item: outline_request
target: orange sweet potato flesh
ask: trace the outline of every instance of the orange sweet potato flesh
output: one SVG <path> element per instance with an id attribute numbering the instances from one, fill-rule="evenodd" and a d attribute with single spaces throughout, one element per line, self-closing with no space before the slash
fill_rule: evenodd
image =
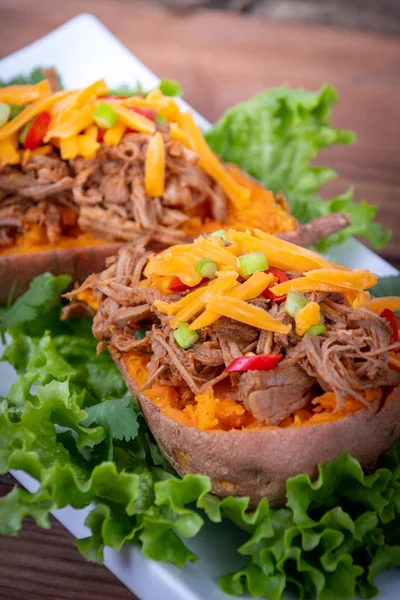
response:
<path id="1" fill-rule="evenodd" d="M 122 374 L 131 393 L 137 396 L 146 420 L 159 446 L 181 477 L 187 473 L 199 473 L 211 477 L 213 492 L 221 497 L 231 495 L 250 496 L 252 507 L 263 497 L 267 496 L 272 506 L 284 505 L 286 480 L 300 473 L 305 473 L 312 477 L 316 476 L 318 464 L 324 465 L 346 450 L 355 457 L 367 471 L 376 468 L 380 455 L 391 447 L 400 436 L 400 387 L 393 391 L 381 407 L 362 408 L 353 414 L 330 422 L 286 428 L 271 427 L 225 431 L 201 431 L 169 417 L 143 393 L 138 393 L 138 387 L 129 372 L 129 359 L 111 347 L 110 351 Z"/>

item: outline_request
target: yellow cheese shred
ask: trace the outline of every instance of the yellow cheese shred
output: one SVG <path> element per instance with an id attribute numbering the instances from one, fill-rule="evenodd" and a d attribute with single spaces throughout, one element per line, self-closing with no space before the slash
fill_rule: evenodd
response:
<path id="1" fill-rule="evenodd" d="M 371 288 L 377 283 L 378 277 L 374 274 L 367 270 L 356 269 L 350 272 L 331 268 L 329 269 L 322 269 L 310 271 L 304 274 L 309 280 L 323 282 L 329 284 L 338 285 L 350 289 L 363 290 Z"/>
<path id="2" fill-rule="evenodd" d="M 163 137 L 161 133 L 157 132 L 152 138 L 149 143 L 146 155 L 145 164 L 145 189 L 148 196 L 155 197 L 159 197 L 163 195 L 165 187 L 165 149 Z"/>
<path id="3" fill-rule="evenodd" d="M 374 298 L 370 300 L 370 301 L 366 303 L 366 308 L 379 315 L 384 311 L 382 310 L 388 309 L 394 312 L 400 311 L 400 297 L 388 296 L 389 297 Z"/>
<path id="4" fill-rule="evenodd" d="M 305 271 L 322 267 L 327 268 L 331 267 L 330 263 L 313 252 L 267 234 L 256 228 L 253 236 L 249 233 L 230 230 L 226 233 L 228 241 L 237 244 L 244 253 L 258 252 L 262 252 L 266 255 L 269 265 L 285 271 Z"/>
<path id="5" fill-rule="evenodd" d="M 350 272 L 342 271 L 334 269 L 323 269 L 321 270 L 313 270 L 305 273 L 305 276 L 284 282 L 272 287 L 271 290 L 276 296 L 286 295 L 292 289 L 299 292 L 310 292 L 314 291 L 333 292 L 339 291 L 343 294 L 346 290 L 350 291 L 361 292 L 365 288 L 371 288 L 376 282 L 378 277 L 368 271 L 355 270 Z"/>
<path id="6" fill-rule="evenodd" d="M 119 118 L 125 126 L 143 133 L 154 134 L 156 130 L 155 123 L 149 119 L 123 106 L 116 104 L 109 103 L 118 115 Z"/>
<path id="7" fill-rule="evenodd" d="M 8 104 L 14 104 L 19 106 L 23 106 L 32 102 L 42 97 L 46 97 L 50 95 L 51 91 L 49 80 L 45 79 L 37 84 L 29 85 L 14 85 L 0 88 L 0 102 Z"/>
<path id="8" fill-rule="evenodd" d="M 297 314 L 295 318 L 296 328 L 296 333 L 301 336 L 303 336 L 309 328 L 320 323 L 320 307 L 318 303 L 314 302 L 310 302 L 300 310 Z"/>
<path id="9" fill-rule="evenodd" d="M 18 146 L 18 137 L 17 133 L 13 133 L 5 139 L 0 140 L 0 165 L 5 165 L 9 164 L 13 165 L 15 164 L 19 164 L 20 160 L 19 154 L 17 150 Z"/>
<path id="10" fill-rule="evenodd" d="M 270 316 L 266 311 L 261 308 L 252 305 L 240 299 L 228 297 L 222 298 L 214 298 L 206 304 L 206 309 L 218 314 L 247 324 L 258 328 L 278 333 L 287 334 L 291 330 L 291 326 L 286 325 Z"/>
<path id="11" fill-rule="evenodd" d="M 230 297 L 245 301 L 258 297 L 268 286 L 273 280 L 273 275 L 262 272 L 253 273 L 248 280 L 241 284 L 239 284 L 230 291 L 226 297 Z M 202 314 L 197 317 L 191 324 L 189 328 L 191 330 L 197 330 L 210 325 L 220 318 L 219 314 L 206 309 Z"/>
<path id="12" fill-rule="evenodd" d="M 94 157 L 96 151 L 100 146 L 96 139 L 95 139 L 90 135 L 82 134 L 77 136 L 78 147 L 78 151 L 79 155 L 84 157 L 90 159 Z"/>
<path id="13" fill-rule="evenodd" d="M 126 130 L 125 125 L 121 121 L 117 121 L 114 125 L 107 130 L 104 135 L 104 143 L 109 146 L 111 146 L 119 144 Z"/>
<path id="14" fill-rule="evenodd" d="M 50 128 L 46 134 L 44 140 L 46 142 L 53 138 L 66 138 L 79 133 L 88 127 L 93 123 L 92 117 L 94 110 L 93 104 L 88 104 L 83 107 L 78 109 L 71 109 L 68 114 L 68 119 Z"/>
<path id="15" fill-rule="evenodd" d="M 200 130 L 196 124 L 191 114 L 187 113 L 183 113 L 180 118 L 180 125 L 190 141 L 193 150 L 199 154 L 200 158 L 199 163 L 203 170 L 217 181 L 221 186 L 234 206 L 238 208 L 248 206 L 250 199 L 250 190 L 238 184 L 229 172 L 223 165 L 215 154 L 211 150 L 205 140 Z"/>
<path id="16" fill-rule="evenodd" d="M 187 321 L 192 318 L 202 310 L 211 299 L 225 295 L 230 291 L 235 284 L 238 274 L 236 273 L 224 273 L 205 287 L 201 288 L 201 293 L 189 302 L 177 312 L 171 321 L 171 327 L 176 329 L 181 321 Z"/>
<path id="17" fill-rule="evenodd" d="M 61 156 L 63 160 L 70 160 L 76 158 L 78 155 L 79 150 L 78 146 L 77 135 L 73 135 L 66 138 L 60 139 L 60 150 Z"/>
<path id="18" fill-rule="evenodd" d="M 69 94 L 71 92 L 63 91 L 54 93 L 50 96 L 40 98 L 29 105 L 23 110 L 13 119 L 0 128 L 0 141 L 5 139 L 10 136 L 10 134 L 17 132 L 40 112 L 49 111 L 56 102 Z"/>

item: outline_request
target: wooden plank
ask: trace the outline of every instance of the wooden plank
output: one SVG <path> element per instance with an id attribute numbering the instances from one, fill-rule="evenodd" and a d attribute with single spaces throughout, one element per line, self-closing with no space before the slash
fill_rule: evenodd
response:
<path id="1" fill-rule="evenodd" d="M 180 80 L 185 90 L 185 98 L 212 122 L 229 106 L 269 87 L 286 82 L 314 90 L 327 81 L 336 86 L 342 98 L 335 115 L 335 125 L 355 129 L 359 139 L 355 149 L 338 147 L 325 152 L 323 160 L 342 174 L 342 180 L 329 186 L 334 193 L 341 191 L 349 184 L 355 184 L 357 198 L 365 197 L 381 206 L 380 219 L 394 230 L 393 238 L 383 255 L 400 265 L 400 214 L 398 196 L 400 184 L 400 117 L 400 41 L 382 36 L 324 28 L 288 25 L 231 14 L 204 12 L 178 16 L 150 3 L 121 0 L 69 0 L 54 7 L 54 0 L 41 0 L 40 5 L 33 0 L 0 0 L 0 21 L 2 25 L 0 55 L 4 56 L 33 41 L 79 13 L 88 12 L 95 14 L 144 62 L 157 73 Z M 117 597 L 121 600 L 132 598 L 131 594 L 103 568 L 83 562 L 73 544 L 70 536 L 54 519 L 52 532 L 38 530 L 28 519 L 20 538 L 0 538 L 0 599 L 5 600 L 36 600 L 48 598 L 83 600 Z M 10 489 L 11 479 L 0 478 L 0 496 Z"/>
<path id="2" fill-rule="evenodd" d="M 31 518 L 26 519 L 22 531 L 18 537 L 0 537 L 0 600 L 108 600 L 113 597 L 122 600 L 134 600 L 135 596 L 124 586 L 104 567 L 85 561 L 73 544 L 73 537 L 55 518 L 51 517 L 52 528 L 48 530 L 39 529 Z M 11 476 L 0 476 L 0 497 L 8 493 L 16 482 Z"/>
<path id="3" fill-rule="evenodd" d="M 290 25 L 228 13 L 205 11 L 179 15 L 151 3 L 120 0 L 73 0 L 58 4 L 56 12 L 52 0 L 41 0 L 39 12 L 34 0 L 17 0 L 10 4 L 3 0 L 0 4 L 0 18 L 3 25 L 0 54 L 4 55 L 34 40 L 79 13 L 90 12 L 96 15 L 142 60 L 157 73 L 178 79 L 182 82 L 187 100 L 212 122 L 228 107 L 272 86 L 287 82 L 291 85 L 314 90 L 327 81 L 339 89 L 340 101 L 335 112 L 335 125 L 354 129 L 359 134 L 356 148 L 335 148 L 324 152 L 324 161 L 341 173 L 343 180 L 330 189 L 341 192 L 349 184 L 356 185 L 356 199 L 364 198 L 381 206 L 380 220 L 394 231 L 392 239 L 381 255 L 400 265 L 400 212 L 396 206 L 397 190 L 400 184 L 400 121 L 399 117 L 400 95 L 400 40 L 383 36 L 316 26 Z"/>

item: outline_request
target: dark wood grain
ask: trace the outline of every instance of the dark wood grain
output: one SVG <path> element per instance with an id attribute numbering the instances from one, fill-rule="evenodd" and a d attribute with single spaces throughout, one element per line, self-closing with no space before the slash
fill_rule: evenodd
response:
<path id="1" fill-rule="evenodd" d="M 0 0 L 0 20 L 2 28 L 0 55 L 5 55 L 34 40 L 80 12 L 90 12 L 96 15 L 141 59 L 157 73 L 176 78 L 182 82 L 187 100 L 212 122 L 229 106 L 267 88 L 285 83 L 314 90 L 327 81 L 336 86 L 340 94 L 340 102 L 335 111 L 335 125 L 355 129 L 359 143 L 353 148 L 332 148 L 324 153 L 323 160 L 341 173 L 343 179 L 326 188 L 326 194 L 343 191 L 348 185 L 355 185 L 357 199 L 366 199 L 380 206 L 379 220 L 394 230 L 392 240 L 380 254 L 400 267 L 400 212 L 398 196 L 400 185 L 400 39 L 323 27 L 288 25 L 226 12 L 206 11 L 179 15 L 152 3 L 123 0 L 72 0 L 66 1 L 41 0 L 39 9 L 35 0 Z"/>
<path id="2" fill-rule="evenodd" d="M 0 56 L 4 56 L 33 41 L 79 13 L 90 12 L 96 15 L 144 62 L 157 73 L 180 80 L 185 90 L 186 100 L 213 122 L 229 106 L 267 88 L 284 82 L 314 90 L 327 81 L 338 87 L 341 98 L 334 117 L 336 126 L 352 128 L 358 133 L 358 145 L 353 149 L 338 147 L 325 152 L 322 160 L 340 172 L 342 180 L 329 186 L 326 193 L 343 191 L 350 184 L 355 185 L 357 199 L 366 198 L 380 206 L 380 220 L 393 229 L 393 240 L 381 254 L 400 267 L 400 40 L 383 36 L 318 27 L 289 25 L 227 13 L 205 12 L 178 15 L 150 3 L 121 0 L 69 0 L 65 2 L 50 0 L 0 0 Z M 133 597 L 106 569 L 83 562 L 69 535 L 53 518 L 51 531 L 41 531 L 28 520 L 19 538 L 0 538 L 0 600 L 74 599 L 80 600 L 117 598 L 121 600 Z M 0 482 L 0 495 L 10 490 L 11 480 L 2 478 Z"/>
<path id="3" fill-rule="evenodd" d="M 126 588 L 104 567 L 86 562 L 81 556 L 73 543 L 73 537 L 55 518 L 51 516 L 51 530 L 43 530 L 38 528 L 32 519 L 26 519 L 22 531 L 18 537 L 0 537 L 0 600 L 108 600 L 112 598 L 120 600 L 134 600 L 135 596 Z M 0 476 L 0 497 L 8 493 L 17 482 L 10 476 Z"/>

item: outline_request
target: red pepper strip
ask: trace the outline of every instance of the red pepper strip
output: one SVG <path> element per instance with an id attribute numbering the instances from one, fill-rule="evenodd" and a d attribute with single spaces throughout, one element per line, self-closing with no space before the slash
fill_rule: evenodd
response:
<path id="1" fill-rule="evenodd" d="M 396 343 L 398 341 L 399 337 L 399 333 L 397 324 L 396 319 L 393 312 L 389 309 L 387 308 L 383 310 L 383 311 L 380 315 L 381 318 L 385 319 L 388 323 L 392 330 L 392 335 L 390 339 L 390 344 Z"/>
<path id="2" fill-rule="evenodd" d="M 243 356 L 235 359 L 225 368 L 224 372 L 240 372 L 252 370 L 268 371 L 274 369 L 282 358 L 282 354 L 268 355 L 259 355 Z"/>
<path id="3" fill-rule="evenodd" d="M 206 282 L 209 282 L 209 279 L 205 278 L 201 278 L 203 279 L 195 286 L 187 286 L 189 285 L 183 283 L 178 277 L 176 277 L 170 282 L 169 289 L 170 290 L 176 292 L 180 292 L 189 290 L 193 290 L 195 289 Z"/>
<path id="4" fill-rule="evenodd" d="M 104 137 L 107 130 L 99 128 L 98 131 L 97 136 L 97 140 L 98 142 L 102 142 L 104 141 Z"/>
<path id="5" fill-rule="evenodd" d="M 269 286 L 264 290 L 263 295 L 268 298 L 278 303 L 280 303 L 286 300 L 286 296 L 281 296 L 277 297 L 270 289 L 271 285 L 275 285 L 276 281 L 280 283 L 290 280 L 285 273 L 279 269 L 275 268 L 271 268 L 265 271 L 266 274 L 271 274 L 274 276 L 275 280 L 269 284 Z"/>
<path id="6" fill-rule="evenodd" d="M 24 148 L 29 150 L 33 150 L 39 147 L 49 128 L 51 120 L 51 115 L 47 112 L 41 112 L 34 118 L 31 126 L 26 136 L 24 144 Z"/>

